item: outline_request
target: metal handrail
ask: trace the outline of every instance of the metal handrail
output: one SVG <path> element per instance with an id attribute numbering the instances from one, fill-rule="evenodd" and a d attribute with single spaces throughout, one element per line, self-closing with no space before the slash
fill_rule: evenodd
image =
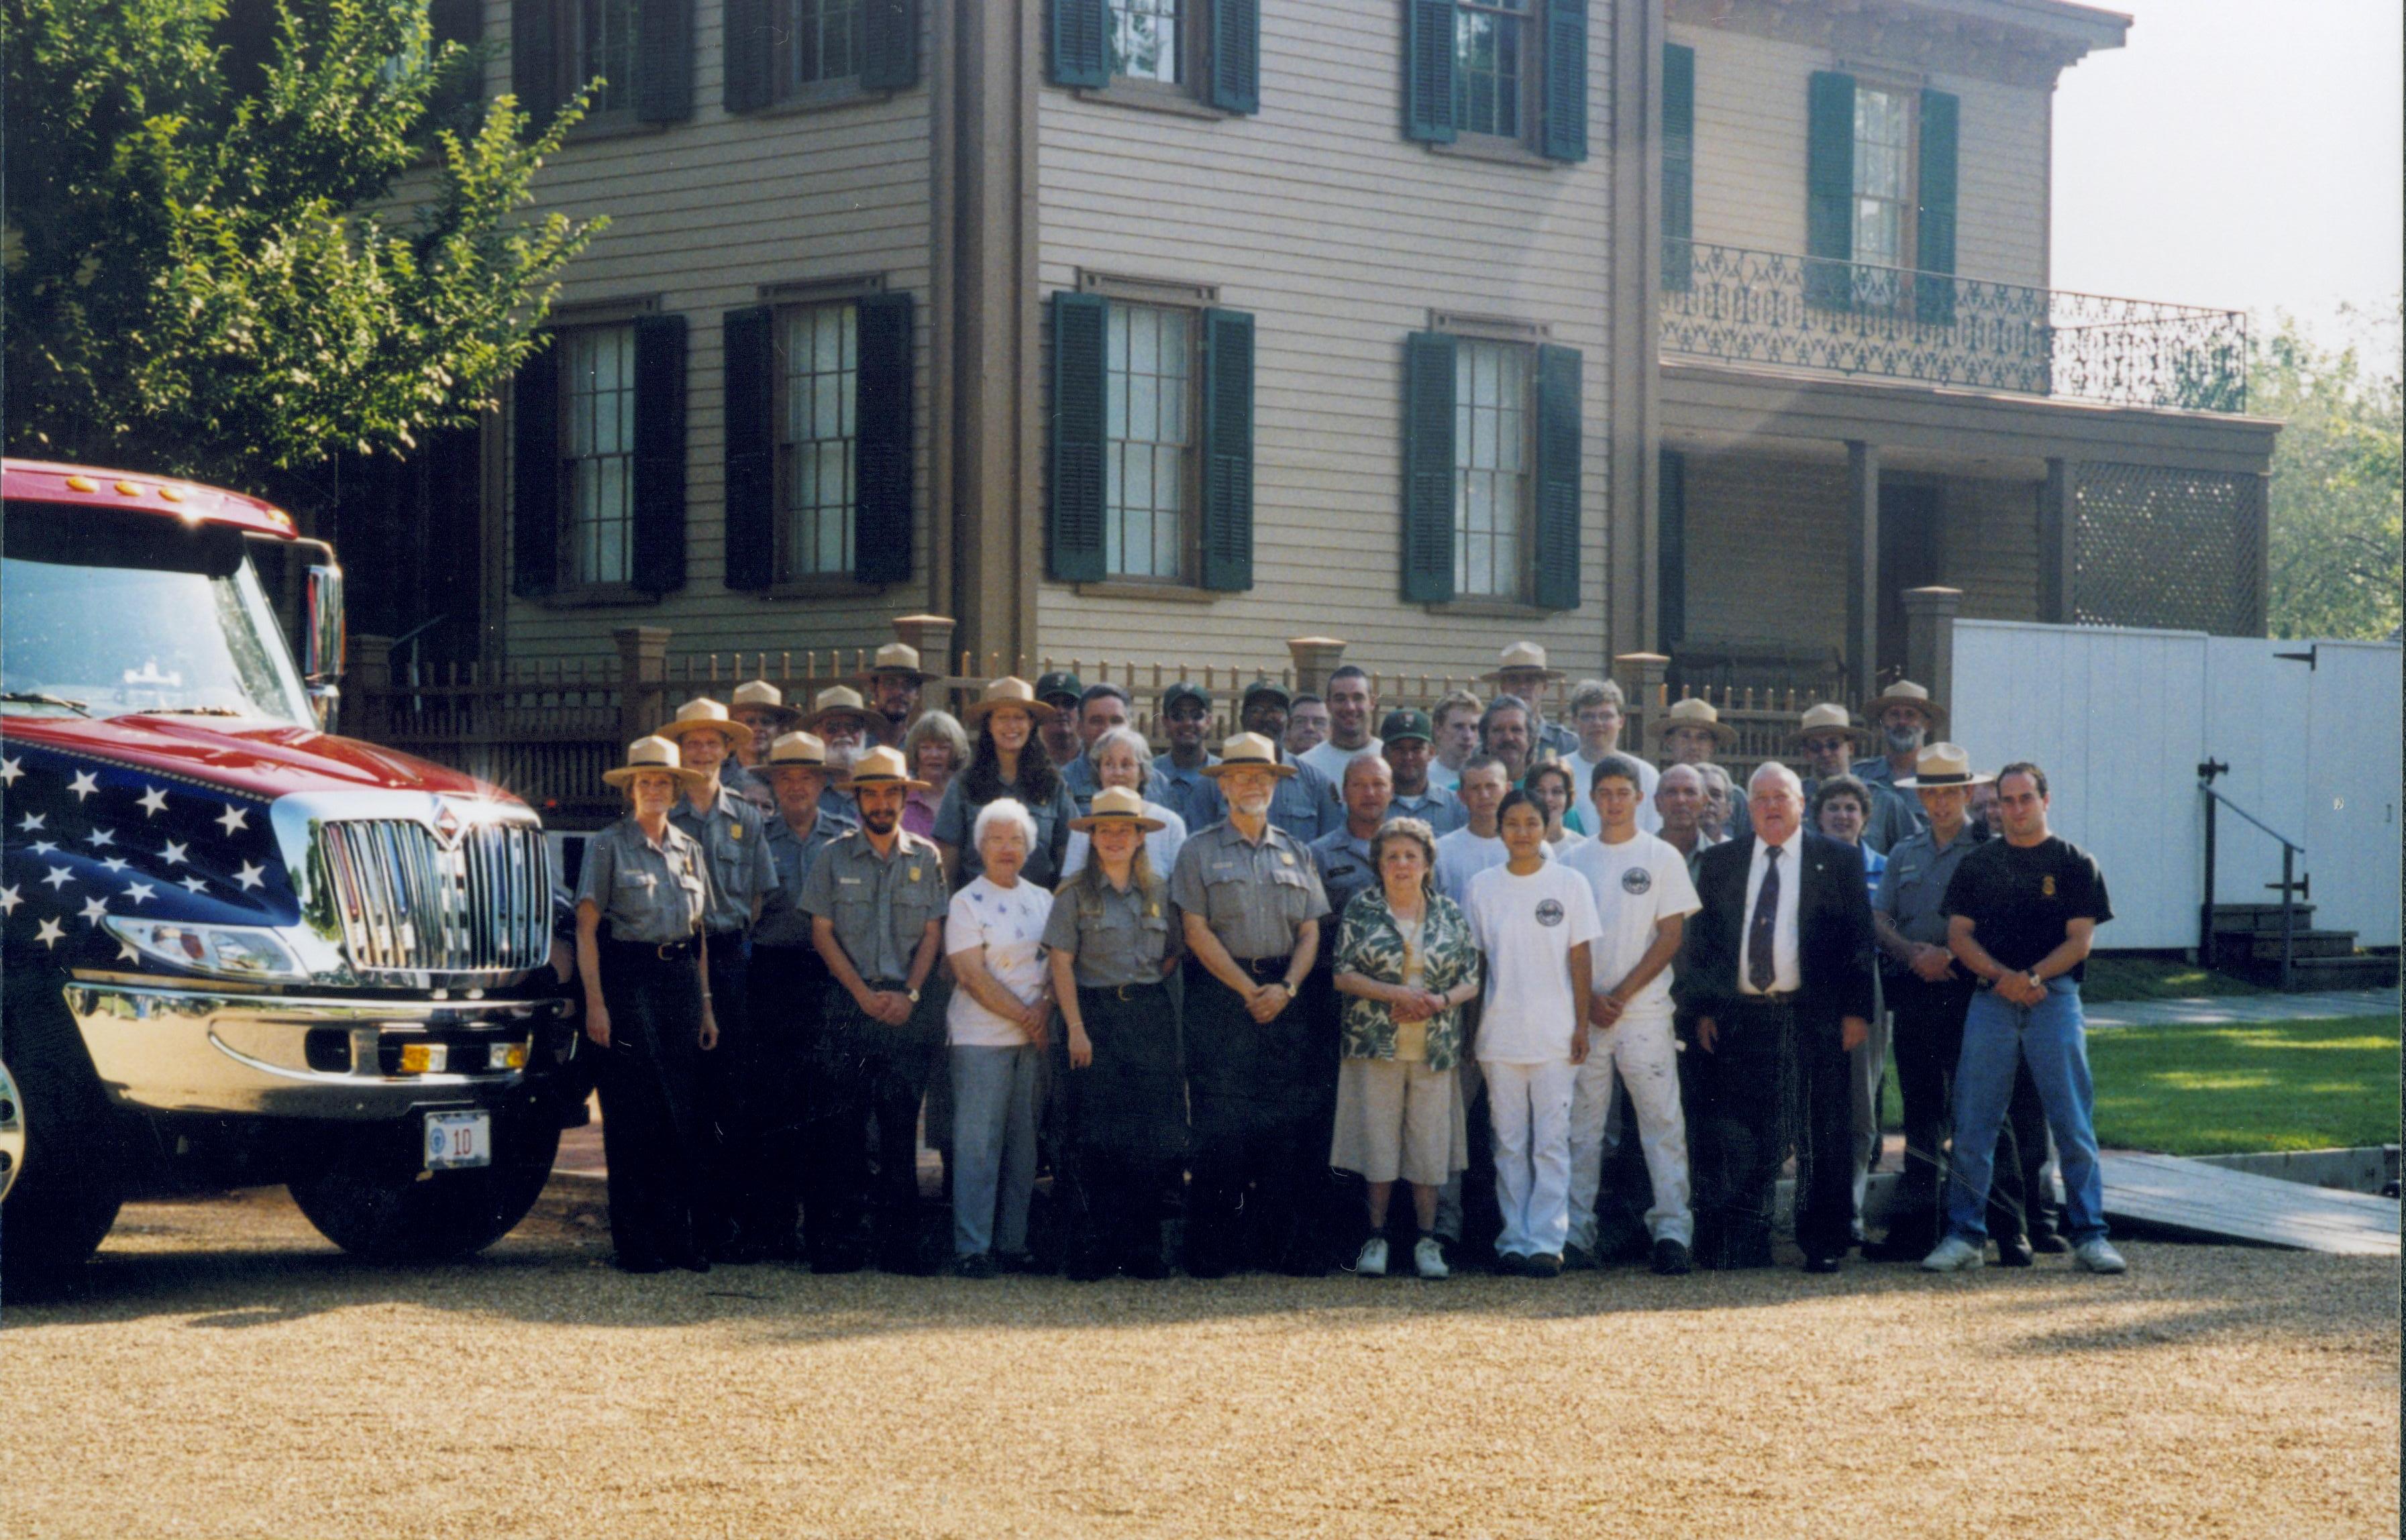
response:
<path id="1" fill-rule="evenodd" d="M 2216 790 L 2206 781 L 2201 779 L 2200 789 L 2215 801 L 2226 807 L 2290 850 L 2301 855 L 2306 851 L 2301 842 L 2292 841 L 2269 826 L 2231 798 Z"/>
<path id="2" fill-rule="evenodd" d="M 2225 806 L 2282 845 L 2282 879 L 2264 886 L 2281 892 L 2282 922 L 2279 986 L 2285 994 L 2292 989 L 2297 898 L 2310 896 L 2311 876 L 2298 877 L 2295 863 L 2305 854 L 2303 844 L 2291 840 L 2213 786 L 2213 780 L 2231 767 L 2213 759 L 2197 766 L 2199 789 L 2205 795 L 2204 876 L 2201 908 L 2199 960 L 2202 967 L 2214 967 L 2214 911 L 2215 907 L 2216 808 Z"/>

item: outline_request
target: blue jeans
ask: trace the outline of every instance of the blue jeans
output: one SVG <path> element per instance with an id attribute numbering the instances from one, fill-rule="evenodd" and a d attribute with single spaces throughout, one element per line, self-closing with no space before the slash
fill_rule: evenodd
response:
<path id="1" fill-rule="evenodd" d="M 1027 1222 L 1037 1166 L 1037 1095 L 1043 1051 L 1032 1045 L 988 1047 L 955 1045 L 948 1050 L 954 1099 L 953 1180 L 955 1255 L 965 1257 L 998 1250 L 1007 1255 L 1026 1252 Z"/>
<path id="2" fill-rule="evenodd" d="M 2063 977 L 2046 982 L 2046 998 L 2034 1007 L 2017 1007 L 1986 989 L 1974 995 L 1967 1012 L 1955 1090 L 1953 1158 L 1947 1208 L 1949 1233 L 1977 1244 L 1987 1239 L 1987 1207 L 1996 1145 L 2013 1091 L 2017 1061 L 2027 1062 L 2057 1145 L 2066 1194 L 2064 1234 L 2073 1245 L 2107 1235 L 2102 1211 L 2102 1177 L 2092 1126 L 2093 1089 L 2086 1051 L 2084 1017 L 2077 985 Z"/>

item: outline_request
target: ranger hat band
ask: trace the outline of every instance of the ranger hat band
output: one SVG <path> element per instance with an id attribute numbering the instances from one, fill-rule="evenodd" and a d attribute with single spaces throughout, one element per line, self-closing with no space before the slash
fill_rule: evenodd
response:
<path id="1" fill-rule="evenodd" d="M 862 696 L 849 686 L 836 685 L 819 692 L 814 700 L 814 709 L 800 720 L 800 728 L 815 733 L 823 733 L 824 725 L 831 719 L 847 716 L 858 719 L 866 728 L 870 722 L 870 713 Z"/>
<path id="2" fill-rule="evenodd" d="M 683 788 L 696 789 L 707 784 L 709 777 L 702 772 L 683 767 L 680 749 L 676 742 L 661 736 L 649 736 L 633 742 L 629 746 L 625 765 L 603 771 L 604 782 L 615 786 L 628 786 L 637 776 L 647 773 L 667 773 L 676 778 Z"/>
<path id="3" fill-rule="evenodd" d="M 1686 698 L 1673 703 L 1664 713 L 1663 728 L 1664 733 L 1682 728 L 1700 728 L 1709 730 L 1721 747 L 1730 747 L 1739 740 L 1735 729 L 1720 722 L 1717 710 L 1703 699 Z"/>
<path id="4" fill-rule="evenodd" d="M 1167 827 L 1165 821 L 1147 815 L 1140 794 L 1129 788 L 1114 786 L 1104 789 L 1095 794 L 1088 815 L 1072 819 L 1069 826 L 1072 830 L 1091 834 L 1100 825 L 1131 826 L 1146 834 Z"/>
<path id="5" fill-rule="evenodd" d="M 1379 737 L 1385 742 L 1414 740 L 1429 742 L 1434 742 L 1433 726 L 1427 713 L 1415 709 L 1400 709 L 1388 713 L 1381 723 Z"/>
<path id="6" fill-rule="evenodd" d="M 726 705 L 708 698 L 697 698 L 684 703 L 671 722 L 656 729 L 655 736 L 681 742 L 687 734 L 699 730 L 714 730 L 723 733 L 738 748 L 750 747 L 756 736 L 749 726 L 732 719 Z"/>
<path id="7" fill-rule="evenodd" d="M 1254 733 L 1238 733 L 1225 740 L 1219 763 L 1204 767 L 1199 772 L 1216 780 L 1235 770 L 1261 770 L 1269 772 L 1281 779 L 1292 777 L 1298 773 L 1295 766 L 1280 761 L 1276 745 L 1266 736 Z"/>
<path id="8" fill-rule="evenodd" d="M 866 786 L 898 784 L 913 790 L 932 791 L 931 784 L 911 778 L 899 750 L 879 746 L 863 753 L 854 765 L 850 779 L 851 786 L 856 791 Z"/>
<path id="9" fill-rule="evenodd" d="M 1868 740 L 1871 735 L 1867 729 L 1855 724 L 1851 714 L 1843 704 L 1824 702 L 1811 706 L 1804 713 L 1797 731 L 1797 737 L 1800 741 L 1823 732 L 1842 732 L 1860 740 Z"/>
<path id="10" fill-rule="evenodd" d="M 1052 671 L 1044 673 L 1036 681 L 1033 693 L 1038 699 L 1047 701 L 1059 698 L 1066 698 L 1074 702 L 1083 695 L 1084 685 L 1077 674 L 1069 671 Z"/>
<path id="11" fill-rule="evenodd" d="M 1917 756 L 1915 776 L 1895 781 L 1894 785 L 1903 790 L 1942 789 L 1948 787 L 1966 787 L 1992 783 L 1996 778 L 1991 774 L 1973 772 L 1969 753 L 1956 744 L 1940 742 L 1923 746 Z"/>
<path id="12" fill-rule="evenodd" d="M 771 746 L 763 768 L 771 769 L 785 765 L 819 769 L 826 769 L 826 748 L 823 739 L 805 731 L 793 731 L 779 736 Z"/>
<path id="13" fill-rule="evenodd" d="M 1506 673 L 1535 671 L 1550 681 L 1558 681 L 1565 677 L 1562 671 L 1550 668 L 1546 652 L 1542 645 L 1521 640 L 1503 649 L 1497 670 L 1481 676 L 1482 682 L 1498 683 Z"/>
<path id="14" fill-rule="evenodd" d="M 1932 699 L 1927 688 L 1910 681 L 1900 679 L 1890 685 L 1879 696 L 1864 703 L 1861 713 L 1868 722 L 1877 723 L 1885 711 L 1893 706 L 1909 706 L 1921 712 L 1934 730 L 1944 730 L 1948 717 L 1946 710 Z"/>
<path id="15" fill-rule="evenodd" d="M 1034 723 L 1050 721 L 1059 714 L 1059 709 L 1039 698 L 1040 692 L 1026 681 L 1013 676 L 1005 676 L 990 681 L 985 686 L 979 699 L 968 705 L 961 713 L 965 724 L 974 727 L 998 708 L 1014 707 L 1027 713 Z"/>
<path id="16" fill-rule="evenodd" d="M 899 673 L 923 682 L 932 677 L 921 669 L 921 656 L 917 649 L 898 642 L 887 643 L 878 648 L 871 664 L 871 674 Z"/>

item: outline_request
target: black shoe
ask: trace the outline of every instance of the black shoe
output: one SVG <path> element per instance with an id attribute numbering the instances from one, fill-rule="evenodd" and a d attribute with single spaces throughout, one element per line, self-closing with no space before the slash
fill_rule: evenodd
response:
<path id="1" fill-rule="evenodd" d="M 1522 1253 L 1498 1252 L 1494 1257 L 1493 1271 L 1497 1276 L 1511 1277 L 1529 1277 L 1529 1258 Z"/>
<path id="2" fill-rule="evenodd" d="M 1861 1252 L 1865 1260 L 1888 1263 L 1903 1262 L 1917 1263 L 1935 1247 L 1937 1239 L 1905 1236 L 1893 1231 L 1878 1241 L 1865 1243 Z"/>
<path id="3" fill-rule="evenodd" d="M 678 1265 L 688 1271 L 698 1274 L 707 1274 L 711 1269 L 712 1264 L 709 1258 L 698 1252 L 689 1255 L 680 1261 Z"/>
<path id="4" fill-rule="evenodd" d="M 953 1268 L 955 1276 L 963 1279 L 983 1280 L 992 1279 L 997 1274 L 997 1265 L 994 1257 L 987 1253 L 982 1252 L 956 1257 Z"/>
<path id="5" fill-rule="evenodd" d="M 1689 1247 L 1675 1238 L 1663 1237 L 1654 1242 L 1650 1267 L 1655 1274 L 1667 1277 L 1685 1276 L 1691 1272 L 1692 1263 Z"/>
<path id="6" fill-rule="evenodd" d="M 1035 1275 L 1051 1270 L 1039 1264 L 1029 1252 L 1023 1250 L 1014 1252 L 1001 1252 L 994 1254 L 993 1263 L 997 1272 L 1014 1275 Z"/>
<path id="7" fill-rule="evenodd" d="M 1185 1259 L 1184 1269 L 1189 1277 L 1196 1279 L 1214 1280 L 1227 1278 L 1233 1269 L 1226 1260 L 1218 1256 L 1190 1254 Z"/>
<path id="8" fill-rule="evenodd" d="M 617 1256 L 613 1259 L 614 1266 L 620 1272 L 634 1275 L 650 1275 L 669 1270 L 670 1264 L 655 1258 L 631 1258 Z"/>
<path id="9" fill-rule="evenodd" d="M 1099 1258 L 1089 1256 L 1072 1258 L 1066 1270 L 1066 1275 L 1072 1282 L 1088 1282 L 1098 1281 L 1111 1277 L 1114 1270 L 1109 1263 Z"/>
<path id="10" fill-rule="evenodd" d="M 1817 1253 L 1805 1257 L 1803 1270 L 1808 1274 L 1824 1275 L 1834 1275 L 1840 1273 L 1842 1266 L 1842 1258 L 1839 1254 Z"/>
<path id="11" fill-rule="evenodd" d="M 2026 1237 L 1998 1238 L 1999 1265 L 2012 1268 L 2029 1268 L 2034 1266 L 2034 1244 Z"/>
<path id="12" fill-rule="evenodd" d="M 1170 1276 L 1170 1270 L 1165 1259 L 1158 1252 L 1137 1255 L 1127 1259 L 1121 1264 L 1121 1271 L 1131 1279 L 1149 1280 L 1165 1279 Z"/>
<path id="13" fill-rule="evenodd" d="M 2033 1232 L 2030 1239 L 2031 1248 L 2035 1253 L 2049 1254 L 2067 1254 L 2073 1249 L 2060 1234 L 2051 1230 Z"/>
<path id="14" fill-rule="evenodd" d="M 843 1250 L 828 1252 L 811 1258 L 811 1268 L 814 1274 L 828 1275 L 859 1273 L 866 1265 L 866 1257 L 857 1251 Z"/>
<path id="15" fill-rule="evenodd" d="M 1537 1253 L 1523 1259 L 1522 1275 L 1534 1279 L 1559 1279 L 1564 1272 L 1564 1258 L 1558 1253 Z"/>

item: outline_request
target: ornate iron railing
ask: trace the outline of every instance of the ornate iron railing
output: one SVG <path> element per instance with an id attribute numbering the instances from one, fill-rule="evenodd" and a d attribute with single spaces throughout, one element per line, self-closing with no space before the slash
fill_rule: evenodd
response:
<path id="1" fill-rule="evenodd" d="M 1661 342 L 1663 354 L 2124 404 L 2234 413 L 2245 410 L 2247 339 L 2244 313 L 2047 290 L 1939 274 L 1691 242 L 1666 242 Z"/>

